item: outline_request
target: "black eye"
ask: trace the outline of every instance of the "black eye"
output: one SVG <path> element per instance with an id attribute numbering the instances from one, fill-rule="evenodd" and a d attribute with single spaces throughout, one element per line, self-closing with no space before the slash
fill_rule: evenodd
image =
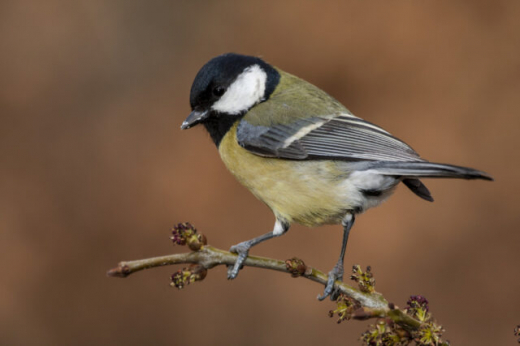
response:
<path id="1" fill-rule="evenodd" d="M 220 86 L 216 86 L 212 91 L 214 95 L 218 97 L 222 96 L 225 92 L 226 89 L 224 87 Z"/>

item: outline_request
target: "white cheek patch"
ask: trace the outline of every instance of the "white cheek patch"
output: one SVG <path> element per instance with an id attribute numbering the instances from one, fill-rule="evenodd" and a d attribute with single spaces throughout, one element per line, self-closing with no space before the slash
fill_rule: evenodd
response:
<path id="1" fill-rule="evenodd" d="M 258 65 L 254 65 L 245 69 L 229 87 L 224 94 L 212 107 L 214 111 L 230 114 L 238 114 L 247 110 L 262 100 L 264 96 L 267 77 L 266 72 Z"/>

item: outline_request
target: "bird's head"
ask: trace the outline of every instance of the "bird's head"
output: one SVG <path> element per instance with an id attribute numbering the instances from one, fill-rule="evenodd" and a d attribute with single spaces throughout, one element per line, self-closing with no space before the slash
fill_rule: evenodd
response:
<path id="1" fill-rule="evenodd" d="M 259 58 L 250 56 L 228 53 L 212 59 L 203 66 L 196 76 L 191 89 L 190 100 L 192 111 L 182 124 L 181 129 L 188 129 L 200 123 L 218 123 L 221 119 L 236 120 L 242 116 L 255 105 L 268 99 L 278 83 L 280 76 L 277 70 Z"/>

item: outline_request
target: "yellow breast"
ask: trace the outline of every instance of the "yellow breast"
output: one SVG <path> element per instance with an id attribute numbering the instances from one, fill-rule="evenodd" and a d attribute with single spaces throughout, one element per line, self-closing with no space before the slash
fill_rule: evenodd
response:
<path id="1" fill-rule="evenodd" d="M 346 212 L 352 208 L 345 195 L 344 181 L 349 174 L 340 169 L 334 161 L 296 161 L 262 157 L 251 153 L 239 146 L 236 137 L 236 130 L 237 124 L 235 124 L 224 137 L 219 147 L 219 152 L 224 163 L 234 176 L 256 196 L 270 207 L 277 217 L 290 222 L 296 222 L 308 226 L 317 226 L 323 224 L 335 224 L 340 223 Z"/>

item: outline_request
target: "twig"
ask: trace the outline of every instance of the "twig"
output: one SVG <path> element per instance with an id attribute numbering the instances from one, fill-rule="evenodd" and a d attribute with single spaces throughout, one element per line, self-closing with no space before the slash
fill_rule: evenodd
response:
<path id="1" fill-rule="evenodd" d="M 362 341 L 367 345 L 407 345 L 413 341 L 418 345 L 449 345 L 440 339 L 443 331 L 442 327 L 434 322 L 433 318 L 428 311 L 428 302 L 423 296 L 411 296 L 406 309 L 400 309 L 385 299 L 382 294 L 375 292 L 375 281 L 369 266 L 364 273 L 359 266 L 354 266 L 351 279 L 358 283 L 359 288 L 355 288 L 340 281 L 335 281 L 335 286 L 341 294 L 336 301 L 337 309 L 329 312 L 331 317 L 336 313 L 339 317 L 338 323 L 351 318 L 362 320 L 374 318 L 379 318 L 378 322 L 362 335 Z M 181 288 L 192 282 L 203 280 L 208 270 L 220 265 L 233 266 L 237 258 L 236 254 L 207 245 L 204 235 L 197 233 L 196 229 L 188 222 L 174 226 L 171 238 L 175 244 L 188 246 L 193 252 L 181 253 L 139 260 L 120 262 L 118 266 L 108 271 L 107 275 L 111 277 L 119 277 L 123 278 L 141 270 L 168 265 L 183 264 L 191 265 L 176 272 L 172 277 L 172 285 Z M 323 285 L 327 284 L 328 275 L 321 271 L 306 265 L 299 259 L 294 258 L 284 261 L 269 258 L 253 256 L 248 256 L 243 265 L 247 266 L 279 271 L 287 273 L 294 277 L 303 277 Z"/>
<path id="2" fill-rule="evenodd" d="M 237 255 L 208 245 L 198 251 L 194 252 L 175 254 L 139 260 L 120 262 L 118 266 L 108 271 L 107 275 L 111 277 L 119 277 L 123 278 L 142 270 L 156 267 L 179 264 L 199 264 L 208 270 L 219 265 L 234 265 Z M 340 281 L 336 281 L 335 284 L 340 291 L 350 297 L 360 302 L 362 306 L 371 309 L 372 313 L 370 317 L 390 317 L 394 322 L 410 329 L 416 329 L 421 326 L 421 322 L 407 315 L 399 309 L 391 309 L 386 299 L 379 293 L 365 293 Z M 249 256 L 244 263 L 245 266 L 274 270 L 290 274 L 284 261 L 262 257 L 253 256 Z M 321 271 L 307 266 L 306 272 L 301 276 L 323 285 L 327 283 L 327 275 Z"/>

